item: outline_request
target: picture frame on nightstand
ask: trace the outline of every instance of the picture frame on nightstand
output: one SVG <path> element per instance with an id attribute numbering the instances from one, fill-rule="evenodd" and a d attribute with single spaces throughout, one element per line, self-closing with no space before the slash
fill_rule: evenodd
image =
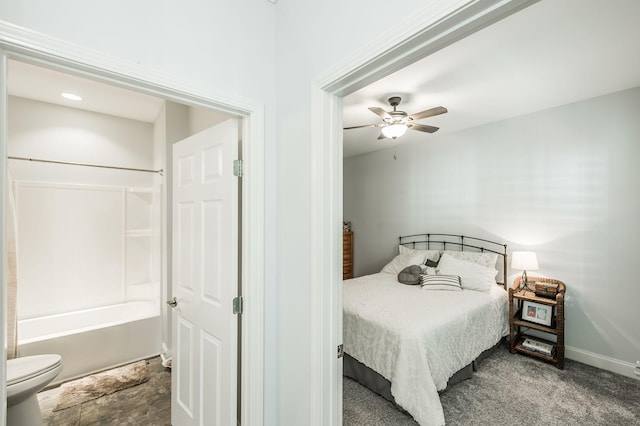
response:
<path id="1" fill-rule="evenodd" d="M 522 303 L 522 312 L 521 316 L 522 320 L 528 321 L 547 326 L 551 326 L 553 315 L 553 306 L 546 305 L 524 300 Z"/>

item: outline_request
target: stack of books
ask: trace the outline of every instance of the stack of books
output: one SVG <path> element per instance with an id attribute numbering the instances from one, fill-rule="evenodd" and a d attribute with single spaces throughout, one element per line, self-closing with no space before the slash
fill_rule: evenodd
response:
<path id="1" fill-rule="evenodd" d="M 556 295 L 558 291 L 558 284 L 544 282 L 536 281 L 534 284 L 534 289 L 536 296 L 555 299 Z"/>
<path id="2" fill-rule="evenodd" d="M 552 344 L 543 342 L 529 338 L 525 338 L 520 344 L 521 347 L 525 349 L 545 355 L 550 357 L 554 355 L 556 350 L 556 346 Z"/>

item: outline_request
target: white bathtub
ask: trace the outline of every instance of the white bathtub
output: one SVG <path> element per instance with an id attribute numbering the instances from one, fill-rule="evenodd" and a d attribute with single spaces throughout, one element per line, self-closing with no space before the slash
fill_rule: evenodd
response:
<path id="1" fill-rule="evenodd" d="M 138 301 L 103 307 L 18 321 L 18 346 L 19 356 L 26 356 L 49 353 L 57 353 L 63 357 L 63 370 L 53 383 L 57 383 L 105 369 L 146 358 L 158 355 L 161 347 L 161 325 L 159 303 L 152 301 Z"/>

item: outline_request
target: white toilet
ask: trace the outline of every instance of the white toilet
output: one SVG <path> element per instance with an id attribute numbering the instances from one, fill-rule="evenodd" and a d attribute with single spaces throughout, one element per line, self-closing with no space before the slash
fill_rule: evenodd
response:
<path id="1" fill-rule="evenodd" d="M 55 354 L 31 356 L 7 360 L 7 425 L 16 426 L 37 426 L 43 424 L 42 418 L 36 394 L 54 379 L 62 371 L 62 356 Z"/>

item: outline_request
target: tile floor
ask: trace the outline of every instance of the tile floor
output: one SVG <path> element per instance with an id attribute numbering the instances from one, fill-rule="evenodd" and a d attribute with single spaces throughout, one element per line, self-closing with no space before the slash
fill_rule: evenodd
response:
<path id="1" fill-rule="evenodd" d="M 170 370 L 162 366 L 159 357 L 149 360 L 149 366 L 150 380 L 145 383 L 72 407 L 56 412 L 52 412 L 60 391 L 59 386 L 39 393 L 38 397 L 45 425 L 50 426 L 120 425 L 152 426 L 170 426 L 170 393 L 171 387 Z"/>

